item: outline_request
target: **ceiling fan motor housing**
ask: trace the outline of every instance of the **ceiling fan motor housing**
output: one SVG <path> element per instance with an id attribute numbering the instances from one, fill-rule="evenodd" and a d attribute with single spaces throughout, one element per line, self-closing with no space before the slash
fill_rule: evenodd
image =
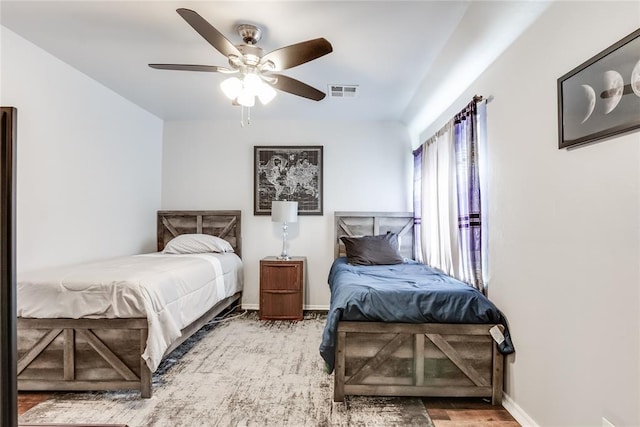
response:
<path id="1" fill-rule="evenodd" d="M 239 45 L 235 47 L 237 47 L 239 51 L 243 54 L 244 58 L 244 63 L 248 66 L 257 66 L 261 59 L 263 55 L 263 49 L 257 46 L 251 45 Z"/>
<path id="2" fill-rule="evenodd" d="M 262 35 L 262 30 L 258 27 L 254 25 L 248 24 L 241 24 L 236 27 L 238 33 L 244 42 L 249 45 L 255 45 L 261 39 Z"/>

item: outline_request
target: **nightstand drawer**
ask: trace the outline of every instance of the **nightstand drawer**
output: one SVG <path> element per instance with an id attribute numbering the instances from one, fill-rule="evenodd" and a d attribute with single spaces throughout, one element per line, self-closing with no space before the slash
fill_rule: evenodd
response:
<path id="1" fill-rule="evenodd" d="M 265 290 L 263 290 L 261 294 L 260 308 L 261 318 L 267 319 L 296 320 L 302 320 L 303 316 L 302 305 L 302 291 Z"/>
<path id="2" fill-rule="evenodd" d="M 261 266 L 261 276 L 262 286 L 264 290 L 271 289 L 299 290 L 302 282 L 302 263 L 297 263 L 283 262 L 275 263 L 263 262 Z"/>

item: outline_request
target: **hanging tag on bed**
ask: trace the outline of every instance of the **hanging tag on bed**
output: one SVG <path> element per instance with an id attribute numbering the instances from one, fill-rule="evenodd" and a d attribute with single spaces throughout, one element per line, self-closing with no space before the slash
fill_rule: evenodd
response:
<path id="1" fill-rule="evenodd" d="M 501 325 L 494 325 L 489 331 L 490 334 L 496 342 L 499 345 L 503 343 L 505 339 L 504 335 L 500 326 Z"/>

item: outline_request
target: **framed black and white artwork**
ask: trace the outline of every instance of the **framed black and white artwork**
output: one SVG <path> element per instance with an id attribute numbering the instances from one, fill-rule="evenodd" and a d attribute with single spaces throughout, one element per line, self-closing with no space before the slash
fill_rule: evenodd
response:
<path id="1" fill-rule="evenodd" d="M 640 28 L 564 75 L 557 80 L 558 104 L 559 148 L 565 148 L 607 138 L 640 128 Z"/>
<path id="2" fill-rule="evenodd" d="M 323 146 L 254 146 L 254 215 L 271 215 L 271 201 L 298 201 L 298 215 L 323 215 Z"/>

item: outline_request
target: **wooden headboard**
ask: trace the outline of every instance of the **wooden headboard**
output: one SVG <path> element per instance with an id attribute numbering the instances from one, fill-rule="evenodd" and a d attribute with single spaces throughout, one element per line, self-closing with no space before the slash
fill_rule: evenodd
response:
<path id="1" fill-rule="evenodd" d="M 413 259 L 414 235 L 414 220 L 412 212 L 334 212 L 335 223 L 334 244 L 334 258 L 345 256 L 345 249 L 344 245 L 340 240 L 340 236 L 359 236 L 384 234 L 389 231 L 398 234 L 400 245 L 400 252 L 403 257 Z"/>
<path id="2" fill-rule="evenodd" d="M 227 240 L 231 245 L 238 256 L 241 256 L 241 210 L 194 210 L 192 211 L 158 211 L 157 216 L 157 247 L 158 251 L 162 251 L 167 243 L 174 237 L 181 234 L 192 234 L 192 233 L 213 235 Z"/>

